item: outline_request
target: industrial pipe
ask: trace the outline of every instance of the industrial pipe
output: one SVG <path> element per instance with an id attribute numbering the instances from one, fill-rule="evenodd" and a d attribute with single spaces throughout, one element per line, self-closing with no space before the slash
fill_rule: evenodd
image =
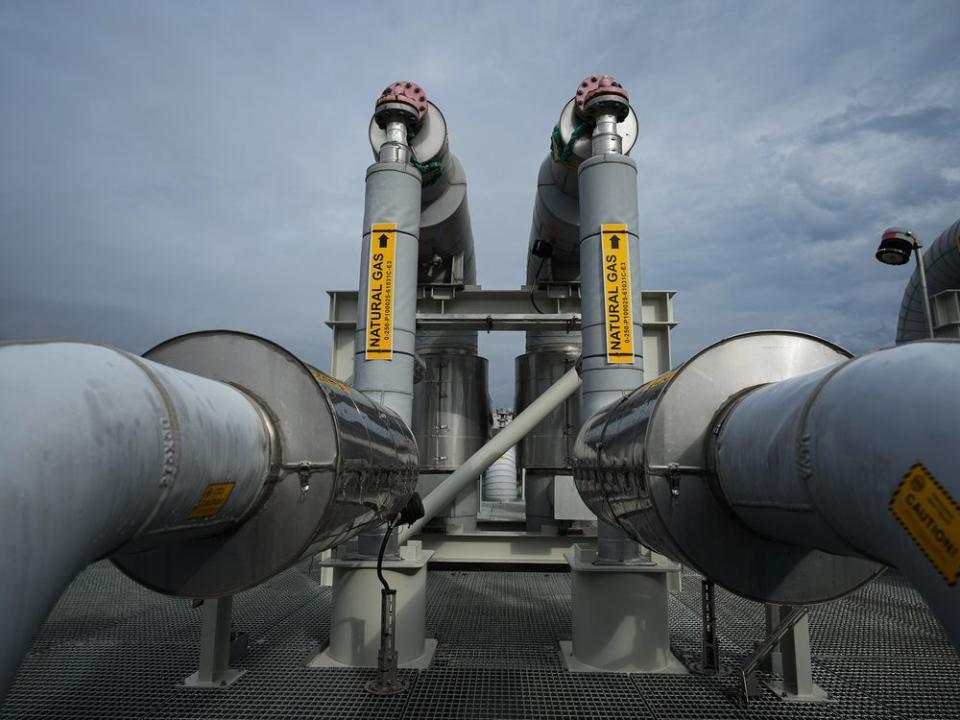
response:
<path id="1" fill-rule="evenodd" d="M 476 283 L 475 253 L 466 193 L 466 177 L 462 165 L 450 150 L 446 121 L 440 110 L 428 100 L 421 86 L 410 82 L 397 82 L 388 86 L 377 100 L 375 112 L 368 129 L 371 148 L 378 162 L 391 162 L 408 165 L 420 172 L 421 192 L 419 211 L 418 284 L 472 285 Z M 406 130 L 388 131 L 401 123 Z M 394 149 L 402 145 L 400 153 Z"/>
<path id="2" fill-rule="evenodd" d="M 175 538 L 196 538 L 219 533 L 244 519 L 261 501 L 271 469 L 272 427 L 262 407 L 242 391 L 214 381 L 183 373 L 111 348 L 80 343 L 42 342 L 0 345 L 0 459 L 0 575 L 0 699 L 5 695 L 21 659 L 46 616 L 73 577 L 89 563 L 133 545 L 146 549 Z"/>
<path id="3" fill-rule="evenodd" d="M 524 367 L 558 362 L 551 345 L 574 344 L 582 359 L 583 383 L 580 402 L 585 418 L 642 384 L 643 378 L 636 165 L 627 155 L 637 139 L 637 116 L 629 104 L 628 93 L 613 77 L 602 75 L 585 78 L 578 86 L 574 97 L 565 105 L 551 138 L 551 152 L 540 168 L 530 236 L 526 282 L 532 291 L 545 284 L 569 283 L 580 287 L 582 321 L 579 339 L 557 332 L 528 332 L 527 355 L 518 358 L 518 384 L 525 384 Z M 606 563 L 638 561 L 640 548 L 619 529 L 601 521 L 598 526 L 599 561 Z M 552 469 L 541 466 L 528 476 L 528 510 L 553 516 L 547 502 L 554 469 L 561 472 L 569 460 L 564 456 L 564 464 Z M 527 448 L 557 446 L 555 439 L 543 444 L 536 436 L 524 441 L 520 455 L 544 455 Z M 601 247 L 612 239 L 616 249 Z M 537 515 L 529 527 L 543 523 Z M 602 232 L 617 229 L 619 234 Z"/>
<path id="4" fill-rule="evenodd" d="M 925 301 L 943 291 L 953 289 L 960 289 L 960 219 L 943 232 L 928 248 L 921 260 L 925 265 L 928 299 L 923 297 L 921 274 L 919 268 L 915 269 L 905 289 L 899 315 L 896 342 L 901 343 L 928 337 L 928 333 L 924 306 Z"/>
<path id="5" fill-rule="evenodd" d="M 354 386 L 379 403 L 394 410 L 409 427 L 412 415 L 415 356 L 416 304 L 422 174 L 412 162 L 412 151 L 408 143 L 409 134 L 423 126 L 427 114 L 426 95 L 413 83 L 394 83 L 378 98 L 371 126 L 380 129 L 376 139 L 371 129 L 371 140 L 379 143 L 374 150 L 379 160 L 368 168 L 366 178 L 354 364 Z"/>
<path id="6" fill-rule="evenodd" d="M 591 157 L 580 164 L 578 170 L 580 205 L 580 244 L 582 370 L 582 405 L 584 417 L 589 417 L 633 390 L 643 382 L 641 306 L 638 224 L 637 169 L 633 160 L 622 153 L 623 141 L 617 130 L 617 123 L 627 120 L 631 111 L 626 90 L 611 76 L 592 76 L 581 82 L 576 99 L 577 114 L 592 125 Z M 640 548 L 618 525 L 607 523 L 601 518 L 598 523 L 597 563 L 614 564 L 640 561 Z"/>
<path id="7" fill-rule="evenodd" d="M 157 591 L 188 598 L 221 597 L 255 586 L 309 554 L 332 546 L 400 511 L 415 488 L 417 459 L 415 440 L 397 416 L 359 393 L 309 368 L 285 350 L 260 338 L 239 333 L 213 332 L 183 336 L 159 345 L 142 358 L 99 345 L 57 342 L 0 344 L 0 546 L 0 572 L 6 580 L 0 587 L 0 697 L 8 688 L 22 654 L 66 585 L 88 563 L 108 556 L 131 578 Z"/>
<path id="8" fill-rule="evenodd" d="M 699 571 L 732 591 L 755 600 L 788 606 L 816 603 L 842 596 L 871 579 L 886 565 L 896 566 L 915 583 L 943 622 L 953 642 L 960 647 L 960 606 L 956 584 L 960 570 L 960 484 L 956 471 L 956 429 L 960 420 L 960 343 L 947 341 L 917 342 L 851 359 L 848 353 L 824 341 L 798 333 L 760 332 L 729 338 L 697 354 L 677 370 L 647 384 L 589 420 L 578 437 L 574 473 L 581 495 L 593 511 L 624 528 L 636 540 Z"/>
<path id="9" fill-rule="evenodd" d="M 760 535 L 791 545 L 816 548 L 839 555 L 868 558 L 899 569 L 922 594 L 956 646 L 960 648 L 960 490 L 958 431 L 960 420 L 960 341 L 922 341 L 869 353 L 831 367 L 753 390 L 731 402 L 717 426 L 716 469 L 720 490 L 737 516 Z"/>
<path id="10" fill-rule="evenodd" d="M 421 531 L 425 524 L 446 507 L 472 482 L 476 483 L 479 476 L 498 458 L 556 408 L 579 389 L 581 381 L 576 368 L 572 368 L 522 412 L 516 416 L 437 487 L 423 499 L 425 516 L 400 533 L 400 543 L 405 542 Z"/>

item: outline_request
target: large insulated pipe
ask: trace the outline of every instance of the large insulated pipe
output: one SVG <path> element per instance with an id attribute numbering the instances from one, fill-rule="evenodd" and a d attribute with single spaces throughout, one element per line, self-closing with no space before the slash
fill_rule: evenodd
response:
<path id="1" fill-rule="evenodd" d="M 248 395 L 222 383 L 195 377 L 108 347 L 74 343 L 19 343 L 0 346 L 0 411 L 4 430 L 0 437 L 0 564 L 0 697 L 4 696 L 20 662 L 42 622 L 73 577 L 89 563 L 115 553 L 134 543 L 145 549 L 169 540 L 170 536 L 199 537 L 222 532 L 255 510 L 270 474 L 272 430 L 264 410 Z"/>
<path id="2" fill-rule="evenodd" d="M 178 337 L 139 357 L 104 346 L 58 342 L 10 343 L 0 346 L 0 547 L 0 570 L 5 580 L 0 586 L 0 698 L 6 692 L 22 654 L 65 586 L 88 563 L 108 556 L 133 579 L 160 592 L 190 598 L 219 597 L 247 589 L 285 569 L 307 553 L 327 548 L 399 511 L 412 493 L 416 477 L 416 446 L 410 433 L 394 414 L 322 374 L 315 375 L 295 357 L 268 341 L 240 333 L 212 332 Z"/>
<path id="3" fill-rule="evenodd" d="M 583 91 L 582 85 L 563 108 L 551 136 L 551 151 L 539 169 L 529 240 L 526 284 L 532 291 L 550 285 L 580 286 L 580 189 L 578 179 L 578 167 L 593 155 L 591 134 L 595 124 L 581 110 Z M 552 488 L 555 474 L 569 474 L 571 446 L 581 423 L 579 395 L 572 398 L 524 438 L 519 449 L 520 462 L 524 469 L 527 529 L 538 532 L 545 526 L 554 525 Z M 526 353 L 516 359 L 516 411 L 521 411 L 531 399 L 563 373 L 581 354 L 580 332 L 530 330 L 526 337 Z M 637 116 L 629 107 L 626 117 L 616 125 L 623 154 L 628 154 L 637 137 Z"/>
<path id="4" fill-rule="evenodd" d="M 375 157 L 382 163 L 385 159 L 381 150 L 385 144 L 395 143 L 404 147 L 399 155 L 391 149 L 389 157 L 397 162 L 409 164 L 419 171 L 421 187 L 419 213 L 418 285 L 437 284 L 459 286 L 476 284 L 475 252 L 466 193 L 466 177 L 462 165 L 450 150 L 445 118 L 436 105 L 427 100 L 423 90 L 416 83 L 398 82 L 387 87 L 377 102 L 376 110 L 369 126 L 369 140 Z M 389 132 L 392 119 L 406 127 L 405 133 L 398 129 Z"/>
<path id="5" fill-rule="evenodd" d="M 749 527 L 761 535 L 793 546 L 816 548 L 833 554 L 871 559 L 899 569 L 922 594 L 956 646 L 960 647 L 960 488 L 958 429 L 960 425 L 960 341 L 922 341 L 870 353 L 802 376 L 761 387 L 731 401 L 718 422 L 715 457 L 719 488 L 733 512 Z"/>
<path id="6" fill-rule="evenodd" d="M 897 567 L 923 592 L 955 642 L 960 646 L 960 613 L 956 585 L 960 567 L 960 481 L 954 469 L 959 457 L 955 437 L 960 415 L 960 343 L 947 341 L 918 342 L 853 358 L 841 349 L 809 335 L 770 331 L 732 337 L 700 352 L 675 371 L 647 384 L 588 421 L 577 440 L 575 480 L 586 503 L 599 514 L 620 523 L 635 539 L 691 567 L 736 593 L 759 601 L 785 605 L 817 603 L 845 595 L 876 575 L 885 564 Z"/>
<path id="7" fill-rule="evenodd" d="M 577 91 L 576 106 L 581 118 L 592 124 L 591 157 L 579 165 L 581 310 L 582 362 L 582 407 L 585 418 L 591 416 L 641 385 L 643 376 L 637 182 L 637 165 L 623 153 L 623 140 L 617 131 L 617 124 L 626 120 L 630 113 L 627 91 L 610 76 L 593 76 L 582 81 Z M 640 560 L 640 549 L 619 526 L 604 523 L 602 518 L 598 524 L 598 563 L 620 563 Z"/>
<path id="8" fill-rule="evenodd" d="M 922 258 L 925 268 L 928 298 L 946 290 L 960 289 L 960 219 L 943 232 L 929 247 Z M 900 309 L 896 338 L 897 344 L 929 337 L 925 312 L 921 273 L 917 267 L 906 287 Z"/>
<path id="9" fill-rule="evenodd" d="M 422 500 L 425 512 L 423 517 L 403 530 L 400 535 L 401 544 L 415 535 L 439 512 L 448 506 L 471 482 L 476 483 L 478 478 L 491 464 L 580 388 L 581 380 L 576 368 L 572 368 L 523 411 L 515 417 Z"/>

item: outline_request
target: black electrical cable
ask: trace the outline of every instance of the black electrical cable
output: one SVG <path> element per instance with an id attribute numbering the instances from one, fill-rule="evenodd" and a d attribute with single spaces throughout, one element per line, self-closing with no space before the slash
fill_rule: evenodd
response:
<path id="1" fill-rule="evenodd" d="M 535 290 L 545 263 L 547 259 L 547 256 L 543 256 L 534 277 L 534 281 L 531 287 L 530 294 L 530 301 L 539 314 L 544 314 L 543 312 L 537 304 L 535 298 Z"/>
<path id="2" fill-rule="evenodd" d="M 382 566 L 386 548 L 391 534 L 399 518 L 399 514 L 388 522 L 387 527 L 382 540 L 378 555 L 377 566 L 377 575 L 385 591 L 390 592 L 391 589 L 382 571 Z"/>

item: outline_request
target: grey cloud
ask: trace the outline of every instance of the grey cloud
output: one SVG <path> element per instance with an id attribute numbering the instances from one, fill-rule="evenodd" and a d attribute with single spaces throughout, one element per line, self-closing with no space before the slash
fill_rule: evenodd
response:
<path id="1" fill-rule="evenodd" d="M 891 98 L 889 105 L 881 108 L 869 108 L 858 104 L 850 106 L 843 113 L 822 120 L 809 129 L 808 138 L 813 143 L 827 143 L 848 141 L 863 133 L 869 132 L 926 139 L 947 138 L 954 137 L 960 130 L 960 109 L 956 106 L 932 105 L 901 112 L 890 112 L 890 105 L 897 106 L 897 98 Z"/>
<path id="2" fill-rule="evenodd" d="M 960 45 L 954 2 L 656 3 L 426 3 L 406 7 L 387 32 L 379 32 L 380 5 L 373 3 L 77 3 L 6 2 L 0 9 L 0 337 L 67 335 L 109 342 L 137 352 L 171 335 L 205 327 L 232 327 L 269 336 L 320 367 L 328 367 L 327 290 L 353 288 L 357 282 L 364 170 L 372 158 L 365 134 L 372 100 L 385 83 L 405 76 L 420 81 L 448 118 L 452 147 L 467 169 L 480 282 L 491 289 L 521 284 L 536 174 L 557 114 L 581 76 L 598 71 L 613 73 L 629 88 L 642 125 L 634 156 L 639 166 L 643 285 L 676 291 L 675 363 L 725 334 L 764 327 L 791 327 L 814 332 L 859 351 L 892 341 L 901 291 L 909 276 L 872 260 L 878 232 L 890 224 L 905 224 L 931 239 L 960 215 L 957 186 L 960 55 L 944 50 Z M 523 338 L 519 335 L 483 336 L 495 406 L 512 406 L 513 357 L 523 352 Z M 876 41 L 893 27 L 911 36 L 897 53 L 877 53 Z"/>

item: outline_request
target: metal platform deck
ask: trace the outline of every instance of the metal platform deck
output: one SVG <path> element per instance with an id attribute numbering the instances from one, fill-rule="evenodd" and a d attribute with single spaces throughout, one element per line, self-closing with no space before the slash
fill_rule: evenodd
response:
<path id="1" fill-rule="evenodd" d="M 412 685 L 407 693 L 387 698 L 367 695 L 362 685 L 375 674 L 370 670 L 305 668 L 304 659 L 326 640 L 331 590 L 318 584 L 319 570 L 306 563 L 235 599 L 235 628 L 250 634 L 251 648 L 238 665 L 249 670 L 234 686 L 223 690 L 186 689 L 178 683 L 196 669 L 200 612 L 185 601 L 170 599 L 140 588 L 105 562 L 90 567 L 70 587 L 47 622 L 0 713 L 0 718 L 202 718 L 271 720 L 282 718 L 605 718 L 719 719 L 754 718 L 939 718 L 960 718 L 960 661 L 917 593 L 899 576 L 887 575 L 852 596 L 814 609 L 810 617 L 816 679 L 838 702 L 820 705 L 784 704 L 771 694 L 742 709 L 731 700 L 733 682 L 697 676 L 570 674 L 563 668 L 556 641 L 570 638 L 570 578 L 566 573 L 430 571 L 428 585 L 428 629 L 441 642 L 430 669 L 402 672 Z M 743 658 L 763 632 L 763 607 L 720 591 L 718 604 L 724 663 Z M 697 576 L 687 575 L 682 594 L 671 597 L 673 644 L 677 655 L 699 652 L 699 593 Z"/>

